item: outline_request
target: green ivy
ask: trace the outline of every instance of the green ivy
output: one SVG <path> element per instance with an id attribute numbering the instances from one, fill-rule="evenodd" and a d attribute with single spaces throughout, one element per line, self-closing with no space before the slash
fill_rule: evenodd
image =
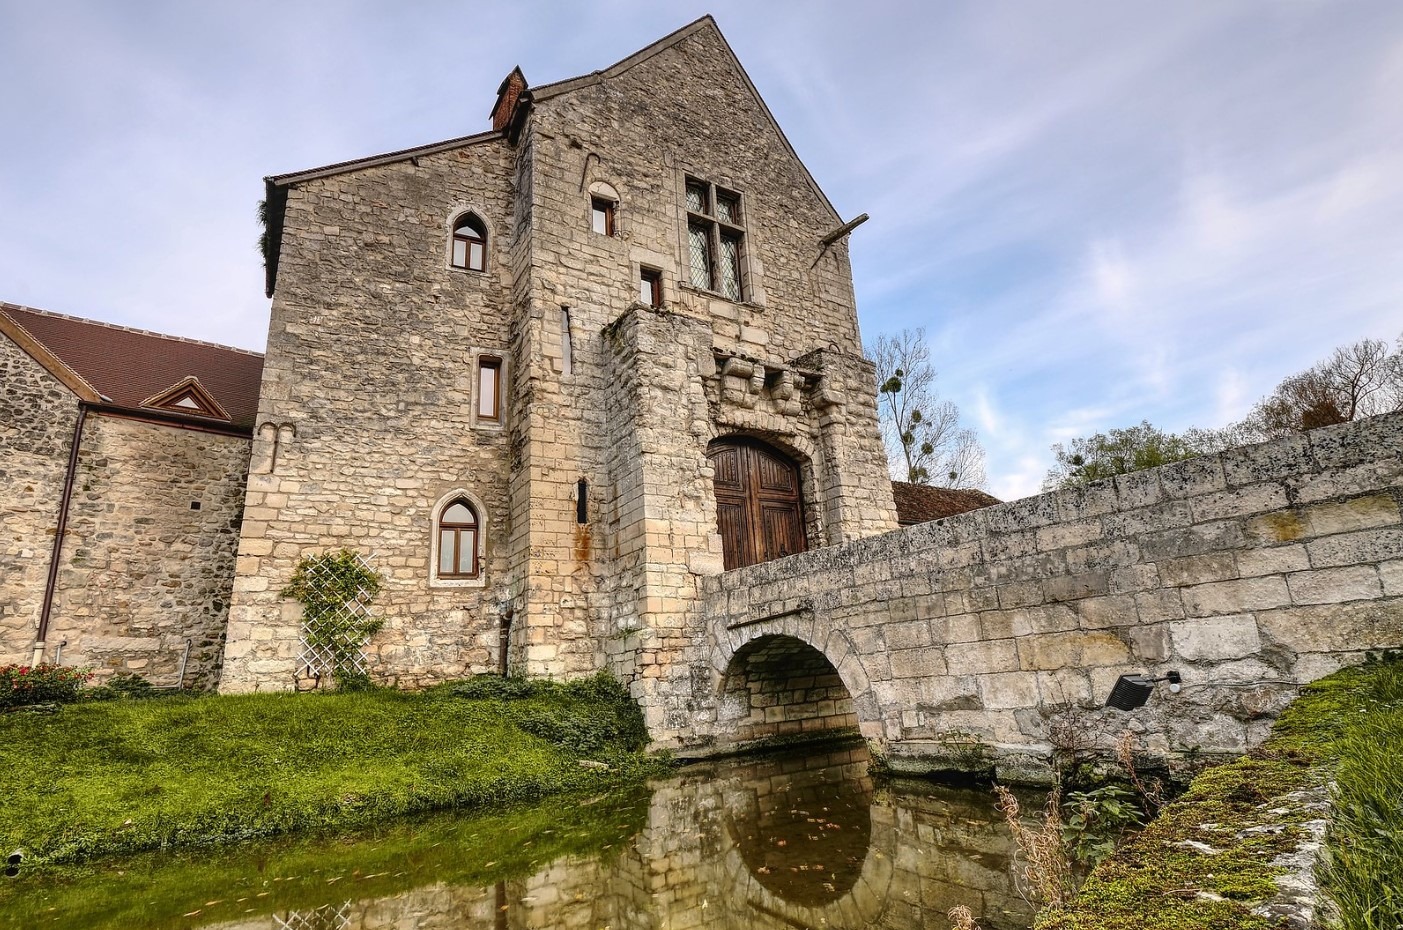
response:
<path id="1" fill-rule="evenodd" d="M 300 560 L 291 580 L 281 593 L 302 603 L 305 634 L 308 643 L 326 650 L 332 657 L 333 672 L 339 685 L 349 690 L 364 690 L 369 682 L 368 676 L 354 668 L 354 658 L 374 634 L 383 627 L 383 619 L 355 615 L 344 608 L 352 602 L 369 603 L 379 592 L 383 583 L 383 576 L 366 566 L 354 550 L 344 548 L 338 551 L 306 556 Z"/>

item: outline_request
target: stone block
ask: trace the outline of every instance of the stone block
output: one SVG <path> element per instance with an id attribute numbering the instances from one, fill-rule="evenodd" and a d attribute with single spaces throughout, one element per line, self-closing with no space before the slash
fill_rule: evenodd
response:
<path id="1" fill-rule="evenodd" d="M 946 674 L 946 664 L 941 650 L 936 648 L 920 648 L 916 649 L 893 650 L 888 655 L 891 678 L 895 681 L 903 679 L 939 677 Z"/>
<path id="2" fill-rule="evenodd" d="M 1255 655 L 1262 647 L 1256 620 L 1249 614 L 1236 615 L 1170 622 L 1169 631 L 1174 651 L 1184 660 L 1218 662 Z"/>
<path id="3" fill-rule="evenodd" d="M 1286 476 L 1307 473 L 1316 469 L 1306 435 L 1296 434 L 1268 442 L 1229 450 L 1219 454 L 1229 488 L 1276 480 Z"/>
<path id="4" fill-rule="evenodd" d="M 984 707 L 991 710 L 1027 708 L 1037 706 L 1039 699 L 1038 683 L 1035 676 L 1024 672 L 1012 672 L 1008 673 L 981 675 L 978 679 L 979 694 Z"/>
<path id="5" fill-rule="evenodd" d="M 1083 670 L 1076 668 L 1062 668 L 1054 670 L 1039 671 L 1035 674 L 1042 705 L 1062 705 L 1087 701 L 1092 698 L 1089 675 Z"/>
<path id="6" fill-rule="evenodd" d="M 1191 617 L 1222 615 L 1283 606 L 1291 603 L 1290 596 L 1284 577 L 1272 575 L 1255 578 L 1225 581 L 1199 585 L 1182 589 L 1183 602 L 1186 614 Z"/>
<path id="7" fill-rule="evenodd" d="M 1313 430 L 1307 434 L 1315 461 L 1324 469 L 1352 466 L 1391 457 L 1396 461 L 1403 457 L 1403 415 L 1396 413 Z"/>
<path id="8" fill-rule="evenodd" d="M 1145 560 L 1157 563 L 1172 558 L 1238 548 L 1244 545 L 1245 539 L 1242 525 L 1233 519 L 1150 533 L 1139 540 L 1139 546 Z"/>
<path id="9" fill-rule="evenodd" d="M 1346 501 L 1320 503 L 1301 508 L 1300 512 L 1311 536 L 1322 536 L 1397 524 L 1401 521 L 1399 507 L 1392 495 L 1384 493 L 1363 496 Z"/>
<path id="10" fill-rule="evenodd" d="M 1396 559 L 1403 554 L 1403 529 L 1377 529 L 1331 536 L 1310 541 L 1306 546 L 1311 565 L 1318 568 L 1367 563 L 1374 563 Z"/>
<path id="11" fill-rule="evenodd" d="M 1017 648 L 1014 640 L 996 640 L 984 642 L 971 642 L 954 649 L 947 650 L 945 657 L 949 675 L 975 675 L 1018 670 L 1019 666 Z"/>
<path id="12" fill-rule="evenodd" d="M 1138 616 L 1133 595 L 1112 595 L 1085 599 L 1074 603 L 1080 619 L 1080 626 L 1084 629 L 1090 630 L 1132 625 L 1138 622 Z"/>
<path id="13" fill-rule="evenodd" d="M 1134 595 L 1137 616 L 1140 623 L 1153 623 L 1166 620 L 1180 619 L 1185 616 L 1181 594 L 1178 590 L 1145 591 Z"/>
<path id="14" fill-rule="evenodd" d="M 1128 645 L 1135 659 L 1151 665 L 1165 661 L 1169 658 L 1172 643 L 1168 625 L 1164 622 L 1127 628 L 1124 633 Z"/>
<path id="15" fill-rule="evenodd" d="M 1109 572 L 1101 571 L 1048 578 L 1042 585 L 1047 602 L 1065 602 L 1098 595 L 1106 595 L 1109 591 Z"/>
<path id="16" fill-rule="evenodd" d="M 890 623 L 882 627 L 882 633 L 888 648 L 893 650 L 929 647 L 933 642 L 930 622 L 922 620 L 915 620 L 899 623 Z"/>
<path id="17" fill-rule="evenodd" d="M 1193 498 L 1190 502 L 1194 521 L 1199 522 L 1257 514 L 1286 507 L 1289 503 L 1285 487 L 1279 481 L 1238 487 Z"/>
<path id="18" fill-rule="evenodd" d="M 1379 572 L 1385 596 L 1403 596 L 1403 560 L 1396 560 L 1379 564 Z"/>
<path id="19" fill-rule="evenodd" d="M 1329 604 L 1376 598 L 1382 594 L 1379 572 L 1372 566 L 1348 566 L 1344 567 L 1300 572 L 1286 576 L 1292 602 L 1299 605 L 1316 604 Z"/>
<path id="20" fill-rule="evenodd" d="M 1177 499 L 1193 498 L 1221 490 L 1226 486 L 1222 463 L 1215 454 L 1175 462 L 1158 468 L 1160 484 L 1166 497 Z"/>
<path id="21" fill-rule="evenodd" d="M 1155 563 L 1164 586 L 1180 587 L 1228 579 L 1237 577 L 1238 573 L 1233 552 L 1227 551 L 1168 559 Z"/>
<path id="22" fill-rule="evenodd" d="M 1257 620 L 1262 634 L 1271 641 L 1299 653 L 1340 652 L 1393 648 L 1403 645 L 1403 601 L 1387 600 L 1332 605 L 1298 606 L 1258 613 Z"/>
<path id="23" fill-rule="evenodd" d="M 1245 578 L 1304 570 L 1311 567 L 1305 546 L 1300 544 L 1292 544 L 1258 548 L 1245 549 L 1237 551 L 1237 566 L 1239 576 Z"/>

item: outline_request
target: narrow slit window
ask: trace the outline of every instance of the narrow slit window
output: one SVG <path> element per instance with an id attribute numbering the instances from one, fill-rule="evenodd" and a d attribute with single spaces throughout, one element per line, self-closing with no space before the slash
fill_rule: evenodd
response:
<path id="1" fill-rule="evenodd" d="M 662 304 L 662 290 L 661 273 L 655 269 L 642 268 L 640 274 L 638 299 L 641 303 L 654 308 L 660 308 Z"/>
<path id="2" fill-rule="evenodd" d="M 451 263 L 453 267 L 476 271 L 484 271 L 486 263 L 486 230 L 481 220 L 472 214 L 466 214 L 455 223 L 452 239 Z"/>
<path id="3" fill-rule="evenodd" d="M 484 421 L 501 422 L 501 359 L 493 356 L 481 356 L 478 361 L 479 375 L 478 418 Z"/>
<path id="4" fill-rule="evenodd" d="M 573 340 L 571 328 L 571 315 L 569 307 L 562 307 L 560 313 L 561 345 L 561 367 L 562 373 L 568 375 L 573 373 Z"/>
<path id="5" fill-rule="evenodd" d="M 576 504 L 576 509 L 577 523 L 583 525 L 588 523 L 588 481 L 582 478 L 577 481 Z"/>
<path id="6" fill-rule="evenodd" d="M 616 206 L 614 202 L 605 198 L 595 197 L 591 200 L 591 216 L 592 228 L 594 232 L 611 237 L 615 235 L 615 214 Z"/>

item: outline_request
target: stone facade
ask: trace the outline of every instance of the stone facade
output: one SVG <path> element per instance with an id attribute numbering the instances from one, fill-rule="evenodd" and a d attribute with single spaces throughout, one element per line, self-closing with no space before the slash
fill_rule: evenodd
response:
<path id="1" fill-rule="evenodd" d="M 760 643 L 802 645 L 827 658 L 851 696 L 861 731 L 899 765 L 940 767 L 980 746 L 1037 757 L 1072 743 L 1103 746 L 1128 727 L 1154 751 L 1240 752 L 1264 739 L 1272 718 L 1303 683 L 1362 660 L 1366 651 L 1403 647 L 1403 413 L 1348 424 L 1027 499 L 731 572 L 706 581 L 704 607 L 711 653 L 697 679 L 712 690 L 689 692 L 696 724 L 690 738 L 699 748 L 731 746 L 739 737 L 733 695 L 791 690 L 812 676 L 808 668 L 766 672 L 772 682 L 743 686 L 726 683 L 746 672 L 746 656 Z M 1174 695 L 1162 685 L 1146 707 L 1130 713 L 1101 709 L 1118 675 L 1181 672 L 1184 690 Z"/>
<path id="2" fill-rule="evenodd" d="M 666 727 L 660 680 L 691 673 L 681 657 L 696 648 L 700 580 L 722 570 L 707 445 L 718 436 L 760 437 L 793 457 L 801 467 L 808 546 L 814 548 L 892 529 L 895 514 L 876 422 L 871 365 L 863 360 L 845 242 L 821 242 L 842 223 L 789 147 L 709 17 L 599 74 L 526 91 L 502 131 L 361 163 L 270 179 L 270 202 L 280 202 L 274 303 L 222 689 L 291 689 L 301 676 L 299 612 L 279 594 L 301 556 L 346 545 L 369 554 L 387 582 L 374 607 L 387 623 L 368 648 L 373 676 L 414 686 L 498 668 L 505 635 L 511 668 L 531 674 L 576 675 L 607 667 L 631 682 L 657 730 Z M 688 283 L 686 189 L 690 177 L 740 195 L 744 299 L 731 299 Z M 456 493 L 471 502 L 486 530 L 481 576 L 473 586 L 438 587 L 431 559 L 437 514 Z M 487 266 L 480 272 L 451 267 L 448 234 L 466 210 L 487 229 Z M 475 359 L 484 351 L 505 360 L 506 413 L 501 424 L 481 421 Z M 591 196 L 608 196 L 615 212 L 612 236 L 591 228 Z M 639 277 L 645 269 L 661 276 L 661 307 L 640 304 Z"/>
<path id="3" fill-rule="evenodd" d="M 77 402 L 68 388 L 14 342 L 0 335 L 0 451 L 0 485 L 5 491 L 0 512 L 0 665 L 27 663 L 31 658 L 41 610 L 69 451 L 77 418 Z"/>
<path id="4" fill-rule="evenodd" d="M 62 653 L 64 663 L 140 674 L 156 685 L 208 689 L 217 684 L 242 507 L 249 448 L 248 438 L 94 415 L 85 423 L 48 641 L 69 643 Z"/>
<path id="5" fill-rule="evenodd" d="M 157 686 L 211 688 L 217 683 L 242 509 L 250 443 L 247 433 L 186 371 L 198 361 L 220 368 L 212 377 L 237 411 L 235 382 L 256 383 L 257 354 L 0 304 L 0 611 L 0 664 L 57 663 L 94 668 L 101 680 L 118 671 L 140 674 Z M 173 386 L 180 400 L 188 389 L 222 414 L 141 405 L 142 398 L 164 401 Z M 55 540 L 62 527 L 62 544 L 55 553 Z"/>

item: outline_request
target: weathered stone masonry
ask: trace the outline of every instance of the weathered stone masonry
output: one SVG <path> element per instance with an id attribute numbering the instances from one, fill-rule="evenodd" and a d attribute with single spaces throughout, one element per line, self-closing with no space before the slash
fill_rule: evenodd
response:
<path id="1" fill-rule="evenodd" d="M 710 645 L 709 678 L 721 702 L 696 702 L 694 739 L 726 746 L 748 725 L 765 719 L 770 708 L 727 709 L 722 690 L 748 645 L 766 639 L 806 643 L 828 658 L 851 694 L 861 731 L 901 764 L 942 765 L 967 736 L 1001 750 L 1041 755 L 1056 741 L 1058 724 L 1077 723 L 1089 736 L 1103 720 L 1105 738 L 1128 726 L 1155 751 L 1239 752 L 1265 738 L 1272 716 L 1294 695 L 1294 686 L 1361 660 L 1365 651 L 1403 646 L 1403 416 L 1396 413 L 1027 499 L 731 572 L 707 581 L 701 613 Z M 1182 672 L 1182 694 L 1160 689 L 1144 709 L 1129 714 L 1099 710 L 1119 674 Z M 1075 705 L 1098 708 L 1078 715 Z"/>
<path id="2" fill-rule="evenodd" d="M 298 677 L 298 610 L 278 594 L 302 555 L 346 545 L 370 553 L 388 581 L 375 606 L 388 623 L 369 646 L 373 674 L 385 681 L 417 685 L 497 668 L 500 631 L 510 622 L 510 665 L 529 674 L 577 675 L 608 667 L 630 681 L 656 728 L 667 713 L 656 691 L 663 676 L 690 675 L 680 656 L 695 647 L 690 618 L 702 578 L 721 570 L 721 554 L 706 445 L 718 436 L 759 436 L 793 456 L 802 468 L 810 548 L 891 529 L 895 516 L 857 324 L 845 243 L 819 244 L 841 222 L 785 141 L 709 17 L 603 72 L 522 92 L 506 82 L 496 132 L 365 161 L 270 179 L 270 203 L 284 197 L 277 228 L 276 284 L 254 462 L 277 461 L 251 475 L 222 686 L 226 690 L 291 688 Z M 745 229 L 742 301 L 691 286 L 686 269 L 684 187 L 690 176 L 741 194 Z M 436 506 L 459 488 L 484 511 L 486 554 L 480 587 L 444 589 L 432 585 L 429 556 Z M 508 368 L 507 416 L 499 428 L 475 422 L 472 358 L 479 348 L 503 354 Z M 452 220 L 470 208 L 488 228 L 488 266 L 482 274 L 450 268 L 446 248 Z M 615 201 L 615 235 L 592 230 L 589 198 L 602 191 Z M 638 301 L 641 268 L 661 275 L 663 306 L 654 310 Z"/>

